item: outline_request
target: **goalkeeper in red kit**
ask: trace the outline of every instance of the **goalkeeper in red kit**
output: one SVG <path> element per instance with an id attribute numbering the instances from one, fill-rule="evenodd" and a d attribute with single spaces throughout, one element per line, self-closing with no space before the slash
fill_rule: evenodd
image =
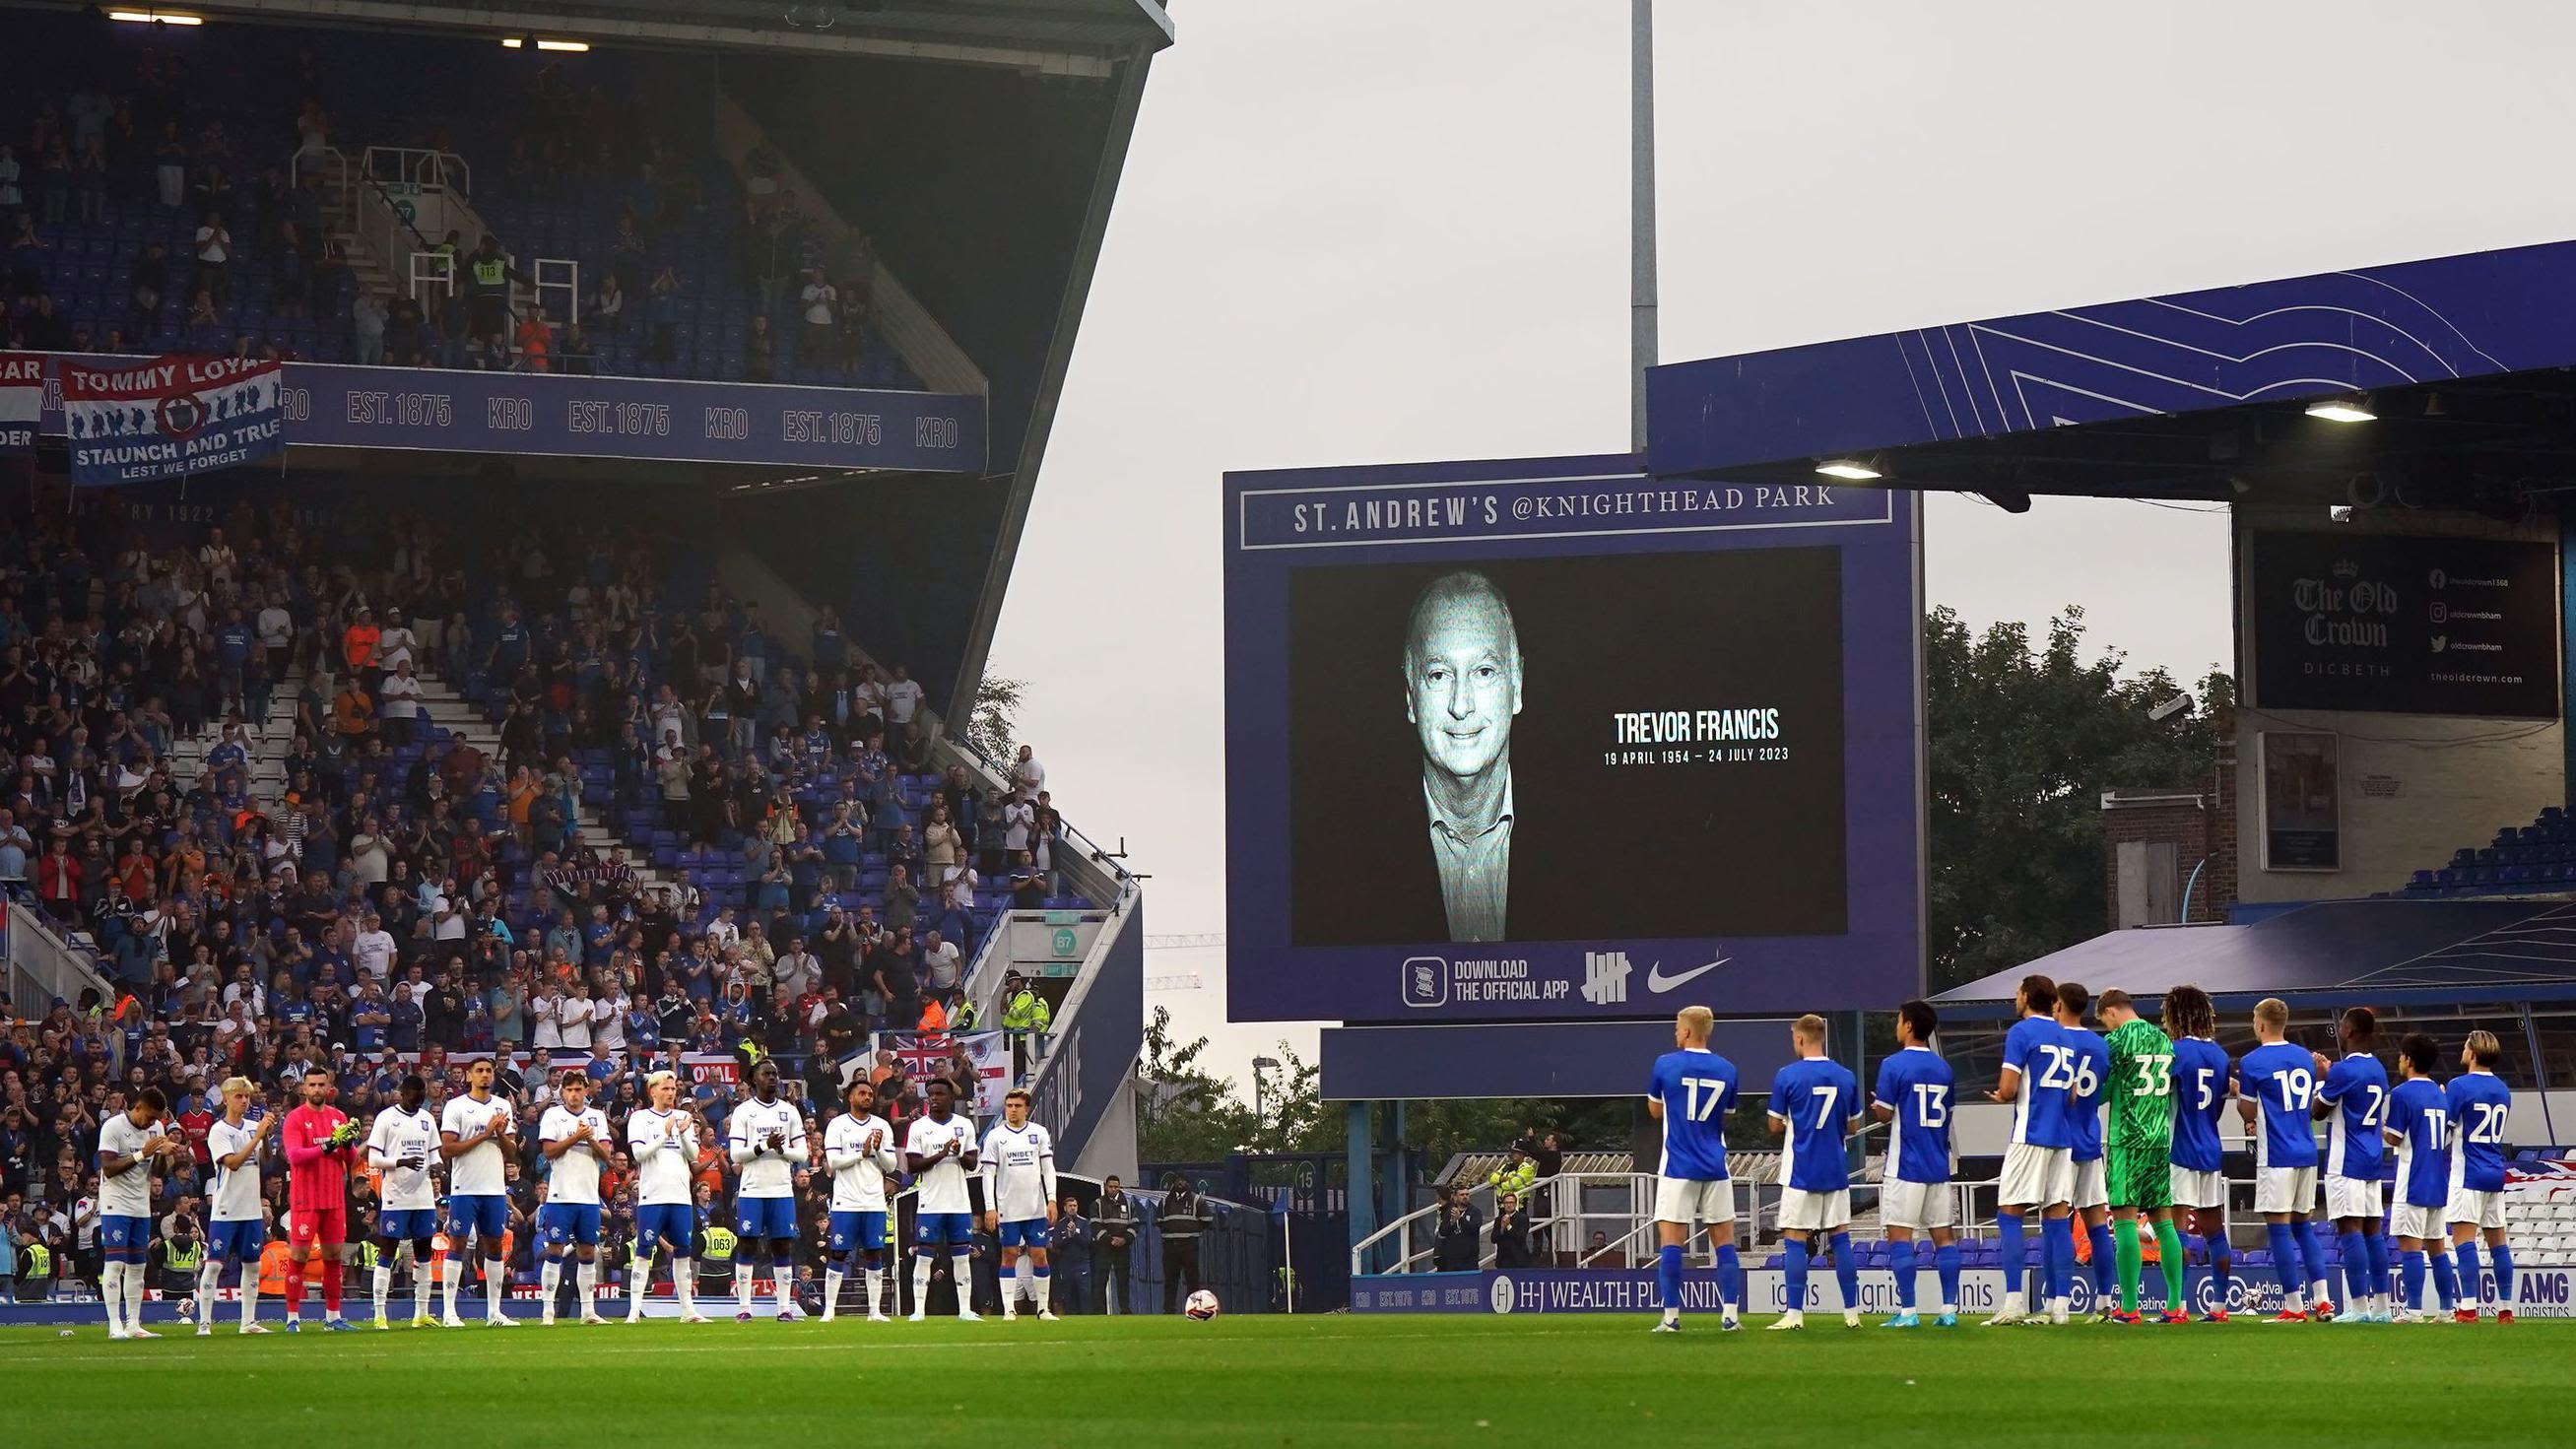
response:
<path id="1" fill-rule="evenodd" d="M 289 1170 L 289 1254 L 294 1264 L 285 1277 L 286 1330 L 296 1333 L 307 1264 L 318 1247 L 324 1255 L 322 1285 L 328 1331 L 357 1331 L 341 1313 L 347 1174 L 360 1138 L 360 1127 L 334 1104 L 337 1084 L 330 1070 L 317 1065 L 307 1069 L 301 1081 L 302 1103 L 286 1115 L 281 1136 Z"/>

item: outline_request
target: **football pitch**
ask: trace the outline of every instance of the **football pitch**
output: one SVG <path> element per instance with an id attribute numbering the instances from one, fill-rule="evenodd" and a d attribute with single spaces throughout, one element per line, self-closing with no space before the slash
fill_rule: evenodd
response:
<path id="1" fill-rule="evenodd" d="M 776 1323 L 440 1330 L 199 1338 L 111 1345 L 101 1327 L 0 1331 L 0 1442 L 76 1444 L 171 1440 L 198 1446 L 346 1443 L 599 1444 L 627 1436 L 703 1446 L 842 1443 L 876 1434 L 1018 1444 L 1418 1444 L 1644 1442 L 1642 1436 L 1736 1431 L 1815 1441 L 2125 1442 L 2267 1444 L 2402 1436 L 2417 1443 L 2486 1440 L 2550 1422 L 2563 1403 L 2576 1322 L 2526 1321 L 2507 1327 L 2357 1325 L 2019 1328 L 1894 1332 L 1811 1318 L 1804 1332 L 1719 1334 L 1710 1318 L 1679 1337 L 1649 1335 L 1647 1317 L 1467 1318 L 1332 1315 L 961 1324 Z"/>

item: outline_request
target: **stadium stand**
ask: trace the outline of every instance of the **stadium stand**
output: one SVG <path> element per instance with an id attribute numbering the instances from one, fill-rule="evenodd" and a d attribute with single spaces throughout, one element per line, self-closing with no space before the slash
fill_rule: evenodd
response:
<path id="1" fill-rule="evenodd" d="M 9 86 L 0 112 L 0 346 L 38 350 L 209 354 L 914 388 L 921 383 L 877 326 L 878 267 L 865 245 L 774 182 L 785 160 L 757 147 L 740 176 L 713 148 L 714 75 L 705 61 L 655 51 L 586 58 L 580 75 L 468 40 L 224 27 L 182 36 L 109 27 L 69 14 L 35 12 L 11 18 L 12 67 L 47 84 Z M 472 262 L 488 235 L 509 260 L 505 283 L 484 310 Z"/>
<path id="2" fill-rule="evenodd" d="M 856 1058 L 873 1033 L 984 1013 L 965 971 L 1013 893 L 974 882 L 1012 844 L 1035 852 L 1016 903 L 1080 910 L 1090 902 L 1046 884 L 1061 829 L 1026 766 L 1007 790 L 987 790 L 958 767 L 935 773 L 918 726 L 931 715 L 896 670 L 884 682 L 835 628 L 794 649 L 716 587 L 685 506 L 633 519 L 573 486 L 528 499 L 501 533 L 440 510 L 308 509 L 290 499 L 179 513 L 115 495 L 19 531 L 0 552 L 0 880 L 10 929 L 64 951 L 85 988 L 52 1000 L 1 1001 L 0 1210 L 14 1241 L 53 1241 L 62 1276 L 95 1274 L 95 1147 L 99 1125 L 142 1085 L 161 1086 L 198 1145 L 194 1163 L 155 1189 L 175 1223 L 205 1197 L 211 1090 L 237 1072 L 273 1089 L 311 1062 L 339 1071 L 342 1106 L 363 1120 L 415 1069 L 453 1092 L 467 1053 L 534 1049 L 506 1078 L 524 1106 L 545 1098 L 544 1061 L 586 1067 L 615 1115 L 638 1102 L 643 1073 L 690 1052 L 789 1065 L 810 1111 L 838 1098 L 847 1059 L 880 1081 L 899 1129 L 933 1075 L 971 1087 L 976 1067 L 958 1050 L 911 1067 L 891 1052 Z M 515 1265 L 529 1268 L 534 1166 L 520 1177 Z M 703 1166 L 709 1206 L 721 1215 L 728 1178 L 714 1146 Z M 719 1128 L 730 1097 L 708 1084 L 694 1108 Z M 896 870 L 934 883 L 916 898 Z M 910 717 L 891 750 L 881 732 Z"/>
<path id="3" fill-rule="evenodd" d="M 2413 871 L 2404 893 L 2442 896 L 2550 892 L 2576 889 L 2576 829 L 2560 806 L 2542 808 L 2530 825 L 2502 827 L 2486 846 L 2460 848 L 2445 867 Z"/>

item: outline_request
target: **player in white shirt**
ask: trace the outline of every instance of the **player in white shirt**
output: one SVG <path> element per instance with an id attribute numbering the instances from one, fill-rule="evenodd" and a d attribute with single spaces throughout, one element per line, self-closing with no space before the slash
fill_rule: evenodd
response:
<path id="1" fill-rule="evenodd" d="M 377 1113 L 366 1144 L 367 1161 L 378 1173 L 379 1204 L 375 1228 L 377 1261 L 371 1277 L 376 1329 L 389 1330 L 387 1306 L 396 1265 L 407 1252 L 413 1280 L 415 1305 L 412 1327 L 431 1327 L 431 1275 L 437 1230 L 437 1187 L 433 1173 L 441 1139 L 439 1120 L 425 1108 L 426 1083 L 416 1074 L 404 1077 L 397 1088 L 397 1103 Z"/>
<path id="2" fill-rule="evenodd" d="M 1056 1219 L 1057 1174 L 1051 1137 L 1045 1128 L 1028 1120 L 1032 1098 L 1026 1090 L 1014 1087 L 1005 1095 L 1005 1120 L 985 1133 L 980 1153 L 985 1192 L 987 1230 L 995 1232 L 1003 1262 L 1011 1266 L 1011 1279 L 1002 1292 L 1004 1321 L 1016 1319 L 1019 1298 L 1027 1295 L 1038 1305 L 1040 1320 L 1055 1321 L 1051 1300 L 1051 1274 L 1047 1254 L 1048 1229 Z M 1030 1284 L 1029 1267 L 1034 1260 L 1034 1289 Z"/>
<path id="3" fill-rule="evenodd" d="M 207 1149 L 214 1177 L 210 1198 L 208 1249 L 197 1283 L 198 1336 L 211 1336 L 215 1301 L 225 1269 L 238 1266 L 241 1334 L 264 1334 L 269 1331 L 256 1320 L 260 1258 L 267 1238 L 258 1161 L 264 1139 L 275 1132 L 285 1114 L 255 1110 L 256 1090 L 250 1079 L 237 1076 L 225 1080 L 218 1089 L 224 1112 L 208 1129 Z"/>
<path id="4" fill-rule="evenodd" d="M 917 1183 L 913 1322 L 924 1321 L 933 1266 L 932 1249 L 944 1245 L 949 1250 L 957 1296 L 957 1317 L 963 1321 L 980 1321 L 971 1307 L 972 1263 L 972 1203 L 968 1175 L 978 1167 L 979 1150 L 971 1118 L 955 1112 L 955 1091 L 946 1079 L 932 1078 L 926 1088 L 927 1112 L 908 1126 L 905 1148 L 908 1168 Z"/>
<path id="5" fill-rule="evenodd" d="M 189 1150 L 186 1136 L 162 1120 L 167 1101 L 157 1087 L 140 1088 L 125 1111 L 109 1116 L 101 1127 L 97 1156 L 100 1179 L 98 1198 L 98 1244 L 104 1260 L 99 1283 L 111 1340 L 159 1338 L 143 1326 L 142 1316 L 149 1245 L 153 1237 L 151 1184 L 155 1165 L 174 1166 Z"/>
<path id="6" fill-rule="evenodd" d="M 636 1174 L 636 1226 L 633 1261 L 628 1266 L 629 1324 L 640 1322 L 650 1280 L 651 1262 L 657 1248 L 669 1256 L 675 1296 L 685 1322 L 699 1324 L 711 1321 L 697 1311 L 694 1301 L 693 1245 L 698 1229 L 694 1198 L 694 1171 L 699 1149 L 698 1123 L 690 1114 L 678 1110 L 679 1088 L 676 1073 L 664 1069 L 647 1076 L 646 1089 L 650 1105 L 632 1112 L 628 1120 L 628 1143 Z"/>
<path id="7" fill-rule="evenodd" d="M 791 1293 L 798 1232 L 794 1200 L 796 1170 L 809 1162 L 802 1110 L 779 1097 L 779 1070 L 774 1060 L 763 1058 L 751 1070 L 752 1100 L 736 1105 L 728 1121 L 729 1157 L 739 1172 L 736 1191 L 738 1244 L 735 1271 L 737 1322 L 750 1322 L 754 1287 L 754 1257 L 771 1274 L 777 1319 L 784 1322 L 796 1319 Z"/>
<path id="8" fill-rule="evenodd" d="M 457 1329 L 466 1326 L 457 1311 L 467 1241 L 472 1238 L 483 1251 L 487 1323 L 493 1326 L 517 1326 L 501 1307 L 508 1283 L 506 1260 L 501 1256 L 508 1225 L 506 1159 L 518 1150 L 511 1104 L 492 1093 L 495 1071 L 492 1060 L 484 1057 L 467 1066 L 467 1094 L 448 1100 L 441 1115 L 441 1154 L 449 1163 L 449 1249 L 444 1270 L 446 1312 L 441 1325 Z"/>
<path id="9" fill-rule="evenodd" d="M 544 1256 L 540 1272 L 543 1326 L 553 1325 L 566 1250 L 578 1251 L 576 1278 L 581 1324 L 594 1325 L 606 1322 L 596 1311 L 601 1212 L 599 1185 L 603 1148 L 614 1140 L 605 1114 L 589 1103 L 590 1078 L 578 1068 L 563 1073 L 559 1087 L 560 1100 L 542 1115 L 538 1135 L 541 1150 L 549 1164 L 547 1198 L 539 1213 L 538 1226 Z"/>
<path id="10" fill-rule="evenodd" d="M 822 1321 L 833 1321 L 853 1255 L 862 1257 L 868 1321 L 888 1321 L 882 1310 L 883 1265 L 888 1233 L 888 1184 L 903 1165 L 895 1150 L 892 1128 L 873 1113 L 875 1086 L 862 1076 L 847 1088 L 847 1111 L 833 1120 L 824 1134 L 825 1162 L 832 1174 L 827 1266 Z"/>

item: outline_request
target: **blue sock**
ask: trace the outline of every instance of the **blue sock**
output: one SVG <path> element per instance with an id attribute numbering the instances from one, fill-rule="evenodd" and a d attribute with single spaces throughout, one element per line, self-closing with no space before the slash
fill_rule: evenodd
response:
<path id="1" fill-rule="evenodd" d="M 2348 1305 L 2359 1305 L 2371 1295 L 2369 1258 L 2362 1233 L 2356 1230 L 2343 1232 L 2338 1235 Z"/>
<path id="2" fill-rule="evenodd" d="M 1664 1245 L 1658 1251 L 1656 1278 L 1660 1305 L 1667 1314 L 1678 1314 L 1681 1307 L 1681 1290 L 1684 1268 L 1684 1249 L 1679 1245 Z"/>
<path id="3" fill-rule="evenodd" d="M 2107 1221 L 2088 1230 L 2092 1269 L 2097 1303 L 2116 1305 L 2119 1288 L 2116 1239 Z"/>
<path id="4" fill-rule="evenodd" d="M 2452 1250 L 2455 1261 L 2460 1305 L 2472 1309 L 2481 1307 L 2484 1295 L 2484 1284 L 2477 1248 L 2477 1242 L 2474 1238 L 2467 1242 L 2455 1244 Z"/>
<path id="5" fill-rule="evenodd" d="M 2370 1263 L 2371 1289 L 2374 1295 L 2384 1299 L 2390 1296 L 2393 1288 L 2390 1269 L 2389 1239 L 2375 1225 L 2364 1234 L 2364 1248 Z"/>
<path id="6" fill-rule="evenodd" d="M 2425 1254 L 2419 1250 L 2401 1250 L 2400 1287 L 2403 1292 L 2398 1306 L 2410 1311 L 2421 1310 L 2427 1268 Z"/>
<path id="7" fill-rule="evenodd" d="M 1743 1279 L 1740 1258 L 1736 1245 L 1730 1241 L 1719 1246 L 1716 1251 L 1716 1269 L 1719 1287 L 1724 1306 L 1723 1315 L 1731 1318 L 1740 1310 L 1743 1302 Z"/>
<path id="8" fill-rule="evenodd" d="M 2284 1307 L 2304 1294 L 2306 1286 L 2303 1276 L 2303 1265 L 2294 1225 L 2286 1222 L 2276 1222 L 2268 1225 L 2267 1238 L 2284 1296 Z"/>
<path id="9" fill-rule="evenodd" d="M 2232 1245 L 2224 1233 L 2205 1238 L 2208 1265 L 2211 1272 L 2216 1303 L 2222 1310 L 2226 1307 L 2233 1283 Z"/>
<path id="10" fill-rule="evenodd" d="M 2458 1285 L 2454 1260 L 2448 1252 L 2437 1247 L 2428 1253 L 2428 1263 L 2441 1311 L 2453 1311 L 2458 1305 Z"/>
<path id="11" fill-rule="evenodd" d="M 1802 1312 L 1806 1302 L 1809 1249 L 1804 1239 L 1786 1239 L 1783 1243 L 1784 1306 L 1787 1311 Z"/>
<path id="12" fill-rule="evenodd" d="M 1900 1312 L 1913 1313 L 1917 1306 L 1916 1289 L 1917 1266 L 1915 1249 L 1912 1239 L 1894 1242 L 1890 1246 L 1890 1266 L 1894 1277 Z"/>
<path id="13" fill-rule="evenodd" d="M 2293 1224 L 2295 1236 L 2299 1246 L 2301 1260 L 2308 1282 L 2312 1285 L 2326 1282 L 2328 1277 L 2322 1243 L 2313 1220 L 2301 1218 Z M 2309 1307 L 2319 1306 L 2313 1303 Z"/>
<path id="14" fill-rule="evenodd" d="M 1955 1241 L 1938 1247 L 1936 1257 L 1942 1296 L 1941 1303 L 1945 1311 L 1954 1311 L 1959 1299 L 1962 1259 L 1962 1246 Z"/>
<path id="15" fill-rule="evenodd" d="M 2514 1269 L 2509 1244 L 2495 1244 L 2490 1247 L 2488 1254 L 2496 1286 L 2497 1300 L 2501 1311 L 2510 1311 L 2515 1304 Z"/>
<path id="16" fill-rule="evenodd" d="M 1831 1240 L 1835 1263 L 1835 1274 L 1842 1296 L 1845 1312 L 1856 1311 L 1861 1307 L 1858 1279 L 1858 1265 L 1848 1232 L 1836 1232 Z"/>
<path id="17" fill-rule="evenodd" d="M 1996 1220 L 1999 1238 L 1999 1257 L 2004 1286 L 2005 1300 L 2008 1305 L 2018 1307 L 2023 1303 L 2028 1250 L 2023 1217 L 2017 1213 L 1999 1211 Z"/>
<path id="18" fill-rule="evenodd" d="M 2044 1283 L 2047 1297 L 2052 1300 L 2070 1297 L 2074 1267 L 2073 1223 L 2071 1218 L 2046 1218 L 2042 1226 Z"/>

